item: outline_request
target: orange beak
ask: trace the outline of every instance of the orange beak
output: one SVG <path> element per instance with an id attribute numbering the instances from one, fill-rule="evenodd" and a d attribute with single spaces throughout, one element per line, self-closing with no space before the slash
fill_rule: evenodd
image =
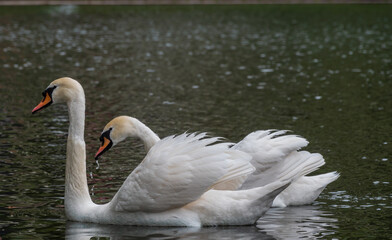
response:
<path id="1" fill-rule="evenodd" d="M 44 108 L 45 107 L 49 106 L 50 103 L 52 103 L 52 100 L 48 92 L 46 92 L 46 94 L 42 101 L 35 107 L 32 111 L 33 114 L 38 111 Z"/>
<path id="2" fill-rule="evenodd" d="M 95 156 L 96 161 L 99 157 L 101 155 L 106 151 L 112 146 L 112 144 L 110 140 L 107 138 L 105 137 L 103 138 L 104 140 L 101 146 L 98 150 L 96 154 L 95 155 Z"/>

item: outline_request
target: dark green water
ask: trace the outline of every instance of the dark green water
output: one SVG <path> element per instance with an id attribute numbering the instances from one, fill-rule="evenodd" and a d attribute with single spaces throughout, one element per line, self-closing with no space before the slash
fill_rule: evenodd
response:
<path id="1" fill-rule="evenodd" d="M 289 6 L 274 6 L 144 7 L 0 7 L 0 238 L 5 239 L 52 239 L 56 238 L 85 239 L 92 237 L 134 238 L 237 239 L 293 239 L 302 238 L 343 239 L 389 239 L 392 235 L 392 167 L 391 163 L 392 99 L 392 5 L 355 5 Z M 126 141 L 108 153 L 97 164 L 92 158 L 99 145 L 98 138 L 105 124 L 114 117 L 120 115 L 131 115 L 143 121 L 162 137 L 186 131 L 207 131 L 237 142 L 250 132 L 259 129 L 289 129 L 311 141 L 306 150 L 323 153 L 327 163 L 316 173 L 323 173 L 336 170 L 341 173 L 340 179 L 328 186 L 312 206 L 271 210 L 256 226 L 194 229 L 190 228 L 143 228 L 71 223 L 65 220 L 63 207 L 65 148 L 68 125 L 66 106 L 53 106 L 33 116 L 30 111 L 42 99 L 40 94 L 52 80 L 63 76 L 69 76 L 79 80 L 85 88 L 87 102 L 85 139 L 87 146 L 87 174 L 90 190 L 96 203 L 109 201 L 125 178 L 145 155 L 141 142 Z"/>

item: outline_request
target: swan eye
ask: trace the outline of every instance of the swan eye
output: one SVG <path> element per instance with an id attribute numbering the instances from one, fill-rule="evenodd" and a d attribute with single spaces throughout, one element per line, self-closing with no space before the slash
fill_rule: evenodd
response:
<path id="1" fill-rule="evenodd" d="M 42 96 L 45 97 L 46 97 L 46 93 L 48 93 L 50 97 L 51 97 L 54 90 L 57 86 L 53 86 L 53 87 L 48 88 L 42 92 Z"/>
<path id="2" fill-rule="evenodd" d="M 45 91 L 49 93 L 50 95 L 51 96 L 55 88 L 57 88 L 57 86 L 54 86 L 50 88 L 47 88 Z"/>
<path id="3" fill-rule="evenodd" d="M 102 133 L 99 139 L 103 145 L 104 143 L 104 138 L 106 138 L 110 140 L 111 140 L 110 136 L 110 132 L 111 132 L 113 128 L 111 126 L 108 130 Z"/>

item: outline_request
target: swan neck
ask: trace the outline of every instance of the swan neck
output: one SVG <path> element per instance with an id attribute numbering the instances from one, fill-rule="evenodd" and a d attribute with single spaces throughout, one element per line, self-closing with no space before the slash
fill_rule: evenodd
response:
<path id="1" fill-rule="evenodd" d="M 79 101 L 72 101 L 67 104 L 68 105 L 69 119 L 70 124 L 69 127 L 69 133 L 68 131 L 69 136 L 73 138 L 77 138 L 83 141 L 84 141 L 84 134 L 85 114 L 85 103 L 84 99 L 80 99 Z"/>
<path id="2" fill-rule="evenodd" d="M 84 94 L 80 94 L 83 95 L 75 101 L 68 102 L 69 118 L 70 125 L 69 128 L 67 146 L 66 164 L 65 183 L 65 210 L 68 217 L 71 220 L 76 218 L 74 215 L 82 212 L 83 208 L 93 203 L 92 202 L 88 189 L 86 173 L 86 154 L 84 138 L 85 103 L 84 98 Z"/>
<path id="3" fill-rule="evenodd" d="M 137 131 L 136 135 L 143 141 L 146 152 L 147 152 L 151 149 L 152 145 L 153 147 L 160 139 L 153 131 L 144 124 L 138 120 L 136 119 L 132 119 L 134 127 L 135 126 L 137 130 Z"/>

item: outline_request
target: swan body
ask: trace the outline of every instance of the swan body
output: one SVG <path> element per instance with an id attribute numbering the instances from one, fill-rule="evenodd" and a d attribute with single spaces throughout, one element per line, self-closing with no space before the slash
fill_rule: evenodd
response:
<path id="1" fill-rule="evenodd" d="M 282 191 L 274 200 L 272 206 L 275 207 L 284 207 L 292 205 L 300 205 L 311 204 L 319 195 L 326 186 L 337 179 L 340 175 L 335 172 L 313 176 L 302 176 L 295 178 L 299 171 L 304 175 L 314 171 L 325 164 L 323 157 L 317 153 L 310 153 L 306 151 L 297 151 L 301 148 L 307 146 L 308 142 L 304 138 L 293 135 L 283 135 L 288 131 L 280 131 L 268 130 L 264 131 L 256 131 L 249 134 L 241 141 L 231 148 L 251 155 L 250 163 L 255 167 L 255 171 L 248 175 L 241 174 L 236 177 L 231 177 L 231 181 L 222 181 L 212 187 L 217 190 L 227 190 L 250 189 L 266 185 L 276 181 L 292 181 L 288 188 Z M 106 134 L 113 143 L 107 150 L 111 147 L 116 145 L 128 137 L 140 138 L 143 141 L 146 153 L 156 144 L 160 141 L 159 137 L 149 128 L 137 119 L 127 116 L 121 116 L 113 119 L 105 126 L 101 137 Z M 103 148 L 101 148 L 96 155 L 96 159 L 102 154 Z"/>
<path id="2" fill-rule="evenodd" d="M 193 226 L 216 225 L 243 225 L 254 224 L 270 207 L 276 196 L 287 187 L 291 179 L 277 180 L 263 186 L 240 190 L 217 190 L 231 182 L 239 188 L 247 177 L 255 170 L 250 162 L 251 156 L 244 152 L 231 148 L 229 143 L 219 142 L 219 138 L 208 137 L 204 134 L 183 134 L 176 136 L 171 136 L 158 141 L 152 146 L 148 145 L 148 141 L 154 142 L 158 138 L 152 134 L 146 134 L 149 130 L 140 125 L 138 133 L 148 135 L 143 138 L 150 149 L 142 162 L 128 177 L 110 202 L 106 204 L 99 205 L 92 202 L 88 189 L 86 175 L 86 157 L 84 137 L 85 100 L 83 88 L 77 81 L 70 78 L 61 78 L 52 82 L 43 93 L 44 99 L 31 111 L 34 113 L 52 104 L 67 103 L 69 115 L 69 125 L 66 157 L 65 190 L 64 205 L 67 219 L 74 221 L 111 224 L 160 226 Z M 110 146 L 119 141 L 121 137 L 108 141 L 106 134 L 102 137 L 103 143 L 101 148 Z M 294 180 L 307 172 L 301 169 L 292 174 Z M 109 128 L 108 136 L 115 136 L 120 128 Z"/>

